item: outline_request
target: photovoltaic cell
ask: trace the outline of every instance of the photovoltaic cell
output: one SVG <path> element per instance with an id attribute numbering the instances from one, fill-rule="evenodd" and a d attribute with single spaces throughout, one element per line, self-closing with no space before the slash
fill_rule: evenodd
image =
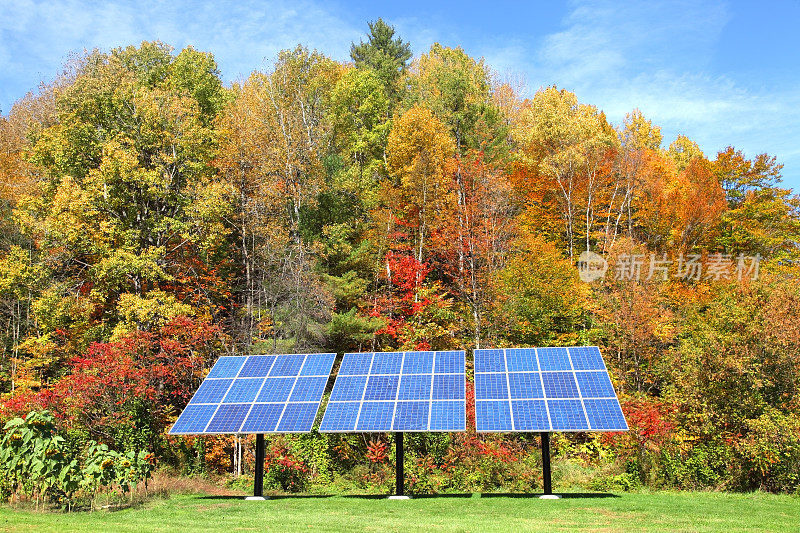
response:
<path id="1" fill-rule="evenodd" d="M 578 398 L 579 396 L 574 374 L 570 372 L 542 372 L 542 379 L 546 398 Z"/>
<path id="2" fill-rule="evenodd" d="M 507 399 L 508 395 L 507 374 L 503 373 L 476 373 L 475 378 L 475 390 L 476 398 L 487 399 Z"/>
<path id="3" fill-rule="evenodd" d="M 465 401 L 431 401 L 430 431 L 465 431 Z M 462 421 L 461 425 L 455 424 L 454 421 Z"/>
<path id="4" fill-rule="evenodd" d="M 465 385 L 465 353 L 461 351 L 418 352 L 361 353 L 345 354 L 320 427 L 320 432 L 462 431 L 466 429 Z"/>
<path id="5" fill-rule="evenodd" d="M 245 421 L 241 429 L 241 433 L 271 432 L 274 431 L 284 409 L 285 403 L 266 403 L 264 404 L 254 404 Z"/>
<path id="6" fill-rule="evenodd" d="M 495 431 L 627 431 L 627 425 L 598 347 L 581 347 L 559 348 L 539 348 L 479 349 L 474 353 L 476 418 L 478 432 Z"/>
<path id="7" fill-rule="evenodd" d="M 518 400 L 511 402 L 512 410 L 515 423 L 515 429 L 518 431 L 550 431 L 550 425 L 545 404 L 545 400 Z"/>
<path id="8" fill-rule="evenodd" d="M 360 406 L 360 402 L 329 402 L 326 408 L 323 421 L 330 431 L 349 432 L 355 430 L 355 425 L 358 417 Z"/>
<path id="9" fill-rule="evenodd" d="M 476 403 L 476 420 L 480 421 L 479 431 L 513 431 L 509 401 L 481 401 Z"/>
<path id="10" fill-rule="evenodd" d="M 539 373 L 533 372 L 513 372 L 508 374 L 510 394 L 512 399 L 536 399 L 544 397 L 541 379 Z"/>
<path id="11" fill-rule="evenodd" d="M 624 431 L 628 428 L 619 404 L 615 399 L 586 399 L 584 403 L 588 420 L 593 429 L 613 431 L 618 430 Z"/>
<path id="12" fill-rule="evenodd" d="M 324 354 L 289 354 L 279 355 L 221 356 L 169 432 L 173 434 L 307 432 L 311 430 L 336 354 Z"/>
<path id="13" fill-rule="evenodd" d="M 239 377 L 266 377 L 276 358 L 275 356 L 267 355 L 263 356 L 252 356 L 248 357 L 239 374 Z"/>
<path id="14" fill-rule="evenodd" d="M 553 430 L 571 430 L 575 428 L 589 428 L 584 413 L 581 400 L 548 400 L 547 403 Z"/>
<path id="15" fill-rule="evenodd" d="M 264 385 L 259 394 L 256 401 L 259 402 L 284 402 L 288 399 L 295 382 L 294 378 L 285 377 L 283 378 L 265 378 Z"/>
<path id="16" fill-rule="evenodd" d="M 245 358 L 233 356 L 224 356 L 219 358 L 217 362 L 208 374 L 207 378 L 232 378 L 236 376 L 241 368 L 245 361 Z"/>
<path id="17" fill-rule="evenodd" d="M 431 385 L 433 375 L 402 375 L 400 379 L 400 386 L 398 392 L 397 400 L 425 400 L 431 398 Z M 444 377 L 437 374 L 437 378 Z"/>
<path id="18" fill-rule="evenodd" d="M 605 365 L 599 350 L 597 347 L 592 346 L 590 347 L 571 347 L 568 349 L 574 370 L 597 370 L 606 371 Z"/>
<path id="19" fill-rule="evenodd" d="M 220 403 L 224 397 L 234 380 L 232 379 L 224 379 L 208 380 L 208 379 L 202 383 L 195 394 L 189 402 L 191 404 Z"/>
<path id="20" fill-rule="evenodd" d="M 393 428 L 394 431 L 424 431 L 428 428 L 430 402 L 414 401 L 397 402 L 397 406 L 395 412 Z"/>
<path id="21" fill-rule="evenodd" d="M 356 427 L 357 430 L 366 432 L 377 431 L 386 431 L 386 428 L 391 428 L 392 424 L 395 402 L 363 402 Z"/>
<path id="22" fill-rule="evenodd" d="M 210 405 L 191 405 L 187 406 L 171 430 L 176 433 L 201 433 L 206 427 L 216 411 L 217 405 L 208 404 Z"/>
<path id="23" fill-rule="evenodd" d="M 378 376 L 370 376 L 368 380 L 364 396 L 364 401 L 379 400 L 394 400 L 397 396 L 397 389 L 399 381 L 399 376 L 387 376 L 382 375 Z"/>
<path id="24" fill-rule="evenodd" d="M 607 373 L 605 372 L 591 371 L 589 372 L 576 372 L 575 375 L 582 397 L 588 398 L 597 397 L 602 398 L 615 397 L 613 386 Z"/>
<path id="25" fill-rule="evenodd" d="M 339 369 L 338 374 L 339 376 L 350 375 L 368 375 L 374 354 L 370 353 L 359 353 L 357 354 L 346 354 Z"/>
<path id="26" fill-rule="evenodd" d="M 437 374 L 433 376 L 433 389 L 431 398 L 434 400 L 464 400 L 465 396 L 464 379 L 463 374 Z"/>
<path id="27" fill-rule="evenodd" d="M 264 378 L 240 378 L 234 380 L 226 395 L 222 403 L 253 403 L 264 382 Z"/>
<path id="28" fill-rule="evenodd" d="M 475 372 L 505 372 L 506 370 L 503 350 L 491 349 L 482 349 L 474 351 L 474 364 Z"/>
<path id="29" fill-rule="evenodd" d="M 219 406 L 206 429 L 204 433 L 237 433 L 250 409 L 250 404 L 224 404 Z"/>
<path id="30" fill-rule="evenodd" d="M 346 401 L 361 401 L 364 395 L 365 386 L 368 378 L 366 375 L 358 376 L 344 376 L 340 374 L 337 378 L 330 399 L 331 402 Z"/>

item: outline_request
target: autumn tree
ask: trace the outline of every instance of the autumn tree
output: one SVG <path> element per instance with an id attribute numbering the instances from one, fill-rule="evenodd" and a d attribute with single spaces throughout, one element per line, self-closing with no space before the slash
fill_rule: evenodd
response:
<path id="1" fill-rule="evenodd" d="M 427 257 L 427 253 L 432 241 L 439 237 L 453 210 L 455 200 L 449 177 L 445 171 L 445 165 L 454 152 L 454 144 L 445 127 L 427 108 L 415 106 L 399 118 L 388 139 L 389 171 L 395 178 L 398 196 L 392 201 L 397 216 L 413 224 L 413 244 L 417 261 L 423 263 Z"/>
<path id="2" fill-rule="evenodd" d="M 28 352 L 45 361 L 62 358 L 53 355 L 64 347 L 55 330 L 68 330 L 84 343 L 112 332 L 146 328 L 146 308 L 164 303 L 180 314 L 215 316 L 227 294 L 217 254 L 225 247 L 225 197 L 214 181 L 209 163 L 214 147 L 214 133 L 205 125 L 213 120 L 214 105 L 202 109 L 193 91 L 202 85 L 202 94 L 211 101 L 225 99 L 213 59 L 188 48 L 175 56 L 170 48 L 160 43 L 144 43 L 139 47 L 117 48 L 109 54 L 94 52 L 83 60 L 72 81 L 54 93 L 55 119 L 50 126 L 31 130 L 30 162 L 40 173 L 35 192 L 19 199 L 16 213 L 26 235 L 38 242 L 35 261 L 46 263 L 54 276 L 33 307 L 38 310 L 37 327 L 27 345 Z M 191 71 L 189 80 L 179 77 Z"/>
<path id="3" fill-rule="evenodd" d="M 297 349 L 310 343 L 319 342 L 319 331 L 313 332 L 312 323 L 328 311 L 327 297 L 313 271 L 313 261 L 302 235 L 305 207 L 313 205 L 325 185 L 325 170 L 322 159 L 331 146 L 330 96 L 341 72 L 340 66 L 317 52 L 300 47 L 280 53 L 271 73 L 255 73 L 238 89 L 236 98 L 226 110 L 220 124 L 224 137 L 217 164 L 238 201 L 236 219 L 240 252 L 245 277 L 241 340 L 246 347 L 264 337 L 272 340 L 272 349 L 276 349 L 278 340 L 289 343 Z"/>
<path id="4" fill-rule="evenodd" d="M 522 109 L 513 135 L 519 147 L 518 162 L 521 170 L 517 173 L 516 186 L 523 196 L 523 200 L 529 207 L 526 217 L 535 220 L 559 215 L 563 223 L 563 239 L 570 258 L 574 256 L 577 238 L 583 233 L 585 249 L 590 250 L 596 220 L 607 217 L 598 217 L 597 194 L 602 185 L 608 152 L 617 142 L 616 135 L 607 123 L 603 114 L 592 106 L 580 104 L 573 93 L 551 87 L 538 92 L 530 103 Z M 558 213 L 551 212 L 554 207 Z"/>

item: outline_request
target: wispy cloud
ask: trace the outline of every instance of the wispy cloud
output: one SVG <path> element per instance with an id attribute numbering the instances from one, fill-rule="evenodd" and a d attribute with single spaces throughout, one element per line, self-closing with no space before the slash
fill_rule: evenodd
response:
<path id="1" fill-rule="evenodd" d="M 363 35 L 363 29 L 346 21 L 323 4 L 304 0 L 258 0 L 194 1 L 190 0 L 154 1 L 83 2 L 76 0 L 4 0 L 0 22 L 0 104 L 6 112 L 12 101 L 21 96 L 11 80 L 24 80 L 31 89 L 40 81 L 54 75 L 69 53 L 95 47 L 105 49 L 158 39 L 179 47 L 191 45 L 215 54 L 226 79 L 230 80 L 245 76 L 274 57 L 279 50 L 299 44 L 319 49 L 338 59 L 347 59 L 349 43 Z"/>
<path id="2" fill-rule="evenodd" d="M 784 172 L 788 184 L 800 190 L 800 151 L 796 142 L 800 137 L 800 91 L 790 87 L 778 90 L 744 82 L 733 73 L 712 71 L 711 62 L 718 50 L 720 35 L 731 17 L 727 5 L 719 1 L 695 2 L 678 1 L 637 3 L 602 1 L 574 2 L 560 30 L 546 36 L 537 46 L 526 48 L 517 41 L 486 51 L 486 57 L 515 65 L 525 73 L 529 97 L 537 88 L 553 84 L 574 91 L 583 102 L 593 104 L 604 110 L 611 120 L 619 123 L 627 112 L 637 108 L 662 128 L 668 144 L 678 134 L 689 135 L 710 156 L 731 143 L 751 156 L 763 152 L 771 153 L 786 164 Z"/>
<path id="3" fill-rule="evenodd" d="M 751 155 L 767 151 L 785 163 L 786 182 L 800 190 L 800 91 L 796 82 L 780 84 L 714 68 L 714 57 L 734 52 L 720 49 L 721 36 L 732 19 L 732 7 L 722 1 L 665 0 L 658 2 L 618 2 L 610 0 L 572 0 L 567 14 L 554 28 L 550 22 L 532 34 L 524 34 L 525 29 L 491 34 L 461 28 L 442 16 L 426 17 L 425 9 L 417 5 L 389 20 L 417 54 L 426 51 L 433 42 L 463 46 L 472 54 L 483 56 L 501 76 L 512 73 L 525 79 L 528 97 L 539 87 L 554 84 L 575 91 L 581 101 L 599 106 L 616 123 L 635 107 L 663 128 L 667 144 L 680 132 L 694 139 L 710 156 L 730 143 Z M 227 82 L 246 76 L 255 68 L 265 68 L 279 50 L 300 43 L 318 49 L 338 60 L 347 60 L 350 42 L 364 38 L 365 23 L 341 1 L 303 0 L 198 0 L 143 1 L 123 0 L 0 0 L 0 108 L 7 113 L 12 102 L 40 81 L 56 74 L 70 51 L 96 47 L 105 49 L 157 38 L 178 47 L 189 45 L 214 53 Z M 493 8 L 492 4 L 460 7 L 477 21 Z M 538 15 L 538 8 L 515 7 L 521 17 Z"/>

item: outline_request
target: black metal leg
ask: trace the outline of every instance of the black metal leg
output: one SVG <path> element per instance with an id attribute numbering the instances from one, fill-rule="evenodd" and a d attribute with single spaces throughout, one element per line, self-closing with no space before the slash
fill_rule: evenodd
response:
<path id="1" fill-rule="evenodd" d="M 541 448 L 543 467 L 543 491 L 544 495 L 552 495 L 551 475 L 550 454 L 550 449 L 549 432 L 541 432 Z"/>
<path id="2" fill-rule="evenodd" d="M 256 437 L 255 463 L 254 482 L 254 497 L 263 497 L 263 481 L 265 452 L 265 443 L 263 434 L 257 434 Z"/>
<path id="3" fill-rule="evenodd" d="M 404 445 L 403 432 L 395 432 L 396 448 L 395 460 L 396 464 L 396 496 L 404 496 L 404 451 L 403 447 Z"/>

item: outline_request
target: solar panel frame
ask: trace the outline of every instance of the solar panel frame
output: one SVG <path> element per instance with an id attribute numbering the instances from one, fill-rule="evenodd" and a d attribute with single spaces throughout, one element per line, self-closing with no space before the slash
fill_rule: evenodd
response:
<path id="1" fill-rule="evenodd" d="M 413 432 L 466 431 L 466 359 L 464 350 L 449 351 L 430 351 L 351 353 L 345 354 L 320 426 L 321 433 L 369 432 Z"/>
<path id="2" fill-rule="evenodd" d="M 596 346 L 576 347 L 509 348 L 505 349 L 476 349 L 474 353 L 476 425 L 477 432 L 524 432 L 627 431 L 628 427 L 600 351 Z M 502 390 L 501 383 L 506 383 L 507 392 Z"/>
<path id="3" fill-rule="evenodd" d="M 336 354 L 332 353 L 317 353 L 313 354 L 291 354 L 236 356 L 223 356 L 219 358 L 170 430 L 169 434 L 233 434 L 310 432 L 317 417 Z"/>

